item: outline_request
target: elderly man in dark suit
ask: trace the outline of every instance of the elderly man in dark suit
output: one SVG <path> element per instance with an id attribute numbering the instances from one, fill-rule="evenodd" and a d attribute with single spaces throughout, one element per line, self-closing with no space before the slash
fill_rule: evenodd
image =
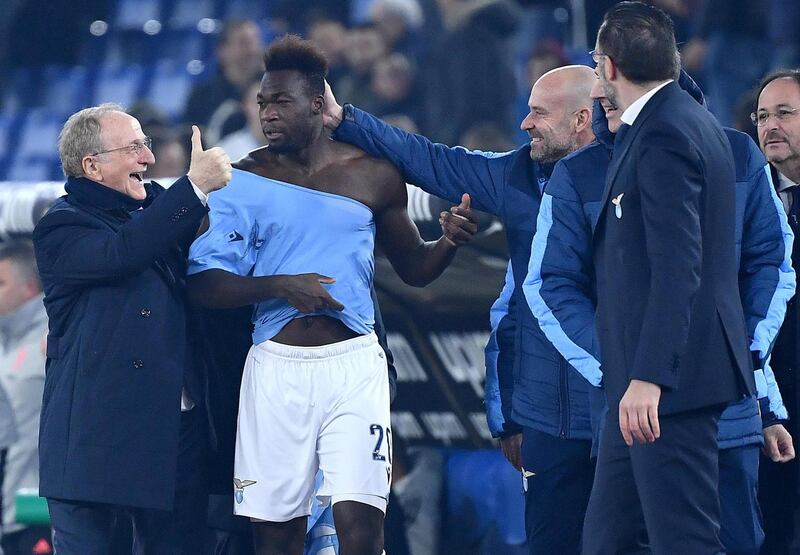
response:
<path id="1" fill-rule="evenodd" d="M 757 128 L 760 146 L 770 164 L 773 184 L 781 201 L 781 207 L 788 217 L 788 223 L 796 238 L 800 233 L 800 135 L 800 69 L 788 69 L 775 72 L 765 77 L 760 85 L 756 109 L 751 117 Z M 798 460 L 784 467 L 762 466 L 759 492 L 765 519 L 766 541 L 763 552 L 780 554 L 800 552 L 800 508 Z M 800 381 L 797 370 L 800 366 L 800 312 L 796 298 L 789 302 L 785 318 L 776 341 L 771 361 L 788 410 L 788 426 L 797 442 L 800 432 Z M 800 240 L 795 239 L 791 256 L 795 271 L 800 270 Z M 791 438 L 783 437 L 784 444 L 791 444 Z"/>
<path id="2" fill-rule="evenodd" d="M 598 77 L 592 96 L 607 98 L 622 111 L 623 128 L 618 133 L 595 232 L 595 264 L 597 269 L 598 329 L 603 357 L 604 384 L 610 408 L 607 424 L 601 438 L 596 477 L 584 528 L 583 551 L 590 554 L 637 553 L 700 555 L 720 553 L 719 525 L 717 425 L 724 405 L 754 391 L 754 374 L 748 351 L 746 328 L 738 289 L 735 244 L 735 170 L 729 143 L 715 119 L 678 86 L 679 59 L 670 18 L 660 10 L 641 2 L 622 2 L 609 10 L 599 31 L 595 53 Z"/>
<path id="3" fill-rule="evenodd" d="M 199 129 L 193 128 L 190 172 L 166 190 L 154 183 L 144 183 L 142 177 L 154 157 L 138 121 L 116 105 L 107 104 L 79 111 L 67 120 L 59 138 L 59 151 L 66 179 L 66 195 L 57 201 L 35 227 L 33 237 L 49 321 L 46 371 L 40 433 L 40 494 L 48 500 L 56 552 L 60 555 L 95 555 L 110 554 L 113 528 L 120 519 L 133 519 L 135 554 L 200 554 L 206 514 L 208 429 L 203 368 L 192 342 L 183 291 L 186 252 L 206 215 L 206 194 L 224 186 L 231 177 L 230 161 L 221 149 L 202 150 Z"/>

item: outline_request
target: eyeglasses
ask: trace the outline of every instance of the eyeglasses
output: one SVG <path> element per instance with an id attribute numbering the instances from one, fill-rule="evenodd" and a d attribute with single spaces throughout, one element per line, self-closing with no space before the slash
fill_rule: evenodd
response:
<path id="1" fill-rule="evenodd" d="M 141 142 L 133 142 L 132 144 L 122 147 L 96 152 L 90 156 L 94 156 L 120 151 L 120 152 L 125 151 L 130 154 L 140 155 L 145 149 L 152 150 L 152 138 L 146 136 Z"/>
<path id="2" fill-rule="evenodd" d="M 770 117 L 773 116 L 779 121 L 785 121 L 795 117 L 800 109 L 796 108 L 794 109 L 782 108 L 774 112 L 762 111 L 750 113 L 750 118 L 753 124 L 759 127 L 766 125 Z"/>
<path id="3" fill-rule="evenodd" d="M 599 59 L 604 57 L 608 57 L 608 55 L 600 52 L 595 51 L 597 50 L 593 50 L 589 52 L 589 54 L 595 64 L 599 64 Z"/>

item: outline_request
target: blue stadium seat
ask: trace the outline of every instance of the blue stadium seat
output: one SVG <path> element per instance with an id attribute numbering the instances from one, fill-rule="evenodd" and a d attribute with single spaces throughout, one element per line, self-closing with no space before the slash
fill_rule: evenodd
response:
<path id="1" fill-rule="evenodd" d="M 81 108 L 87 106 L 90 99 L 88 87 L 87 71 L 84 66 L 48 66 L 44 71 L 44 81 L 48 85 L 44 87 L 43 104 L 49 110 L 58 115 L 68 116 Z"/>
<path id="2" fill-rule="evenodd" d="M 112 67 L 121 66 L 134 63 L 141 63 L 144 56 L 143 49 L 144 37 L 142 31 L 113 31 L 107 35 L 105 46 L 99 59 L 95 61 L 95 64 Z"/>
<path id="3" fill-rule="evenodd" d="M 33 68 L 17 68 L 9 77 L 8 81 L 5 86 L 5 93 L 3 99 L 2 105 L 4 113 L 22 113 L 28 108 L 36 105 L 40 89 L 40 72 Z"/>
<path id="4" fill-rule="evenodd" d="M 141 66 L 137 65 L 118 66 L 104 65 L 99 68 L 96 76 L 94 93 L 92 105 L 107 102 L 115 102 L 121 104 L 126 108 L 131 106 L 141 95 L 146 86 L 144 82 L 144 72 Z"/>
<path id="5" fill-rule="evenodd" d="M 43 108 L 30 110 L 21 127 L 14 155 L 16 159 L 48 158 L 52 159 L 57 157 L 57 149 L 58 135 L 66 118 L 61 117 Z"/>
<path id="6" fill-rule="evenodd" d="M 180 30 L 168 30 L 161 33 L 160 38 L 161 43 L 158 55 L 151 58 L 151 60 L 171 60 L 185 64 L 192 60 L 204 60 L 213 57 L 214 35 L 200 32 L 193 28 Z"/>
<path id="7" fill-rule="evenodd" d="M 141 30 L 146 22 L 150 20 L 160 20 L 162 16 L 162 8 L 160 0 L 118 0 L 116 8 L 116 12 L 113 21 L 113 27 L 125 30 Z"/>
<path id="8" fill-rule="evenodd" d="M 175 30 L 186 29 L 194 29 L 200 20 L 206 18 L 215 19 L 218 15 L 215 0 L 175 0 L 172 4 L 172 12 L 168 19 L 168 27 Z"/>
<path id="9" fill-rule="evenodd" d="M 230 0 L 223 3 L 225 9 L 222 15 L 223 19 L 252 19 L 258 21 L 267 18 L 269 14 L 268 2 L 261 0 Z"/>
<path id="10" fill-rule="evenodd" d="M 58 158 L 48 157 L 30 157 L 16 156 L 9 166 L 7 173 L 4 179 L 11 181 L 32 182 L 37 182 L 55 180 L 62 180 L 64 175 L 60 172 Z"/>
<path id="11" fill-rule="evenodd" d="M 156 66 L 151 79 L 149 92 L 147 99 L 174 121 L 180 117 L 184 110 L 186 99 L 190 91 L 193 82 L 192 77 L 186 70 L 185 64 L 162 59 Z"/>
<path id="12" fill-rule="evenodd" d="M 13 155 L 14 151 L 14 147 L 18 144 L 17 137 L 19 130 L 21 117 L 10 113 L 0 113 L 0 180 L 6 179 L 5 174 L 8 168 L 9 162 Z"/>

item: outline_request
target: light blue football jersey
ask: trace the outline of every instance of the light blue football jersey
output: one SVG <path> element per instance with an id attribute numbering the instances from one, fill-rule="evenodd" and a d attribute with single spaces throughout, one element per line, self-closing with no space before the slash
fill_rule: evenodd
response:
<path id="1" fill-rule="evenodd" d="M 213 269 L 219 269 L 243 276 L 293 275 L 307 273 L 316 273 L 335 278 L 335 283 L 322 286 L 345 307 L 342 312 L 326 309 L 307 315 L 327 315 L 338 319 L 358 334 L 369 334 L 374 326 L 374 308 L 370 293 L 374 275 L 375 222 L 371 209 L 359 201 L 339 195 L 319 191 L 234 169 L 232 179 L 225 188 L 211 193 L 208 200 L 210 228 L 194 242 L 190 249 L 188 274 L 194 274 Z M 256 304 L 253 315 L 253 343 L 257 344 L 272 338 L 288 323 L 295 318 L 305 316 L 283 299 L 272 299 Z"/>

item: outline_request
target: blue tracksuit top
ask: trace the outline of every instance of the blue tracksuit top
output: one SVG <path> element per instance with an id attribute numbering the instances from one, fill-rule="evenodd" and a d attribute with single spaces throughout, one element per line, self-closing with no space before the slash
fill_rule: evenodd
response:
<path id="1" fill-rule="evenodd" d="M 600 109 L 601 117 L 595 117 L 595 130 L 598 140 L 561 160 L 556 166 L 543 198 L 527 276 L 523 287 L 527 301 L 546 335 L 566 358 L 593 386 L 601 383 L 600 353 L 594 326 L 595 295 L 591 247 L 593 231 L 613 146 L 613 138 L 607 131 L 605 118 Z M 795 279 L 790 256 L 793 237 L 786 221 L 785 213 L 773 189 L 766 161 L 752 140 L 745 133 L 725 129 L 736 163 L 736 245 L 740 263 L 739 284 L 754 358 L 767 363 L 770 349 L 784 316 L 786 303 L 794 292 Z M 718 436 L 721 449 L 762 442 L 759 407 L 752 397 L 730 405 L 722 415 Z M 763 398 L 764 426 L 788 417 L 768 364 L 756 373 L 759 398 Z"/>
<path id="2" fill-rule="evenodd" d="M 507 153 L 489 153 L 436 144 L 421 136 L 412 134 L 386 124 L 349 104 L 344 107 L 344 118 L 332 138 L 354 144 L 374 156 L 386 159 L 398 167 L 406 180 L 433 195 L 458 203 L 463 192 L 469 193 L 474 207 L 498 216 L 504 224 L 514 273 L 515 354 L 512 367 L 513 385 L 509 388 L 507 375 L 500 376 L 500 389 L 512 391 L 510 412 L 506 407 L 505 413 L 511 417 L 505 420 L 504 432 L 517 431 L 520 424 L 561 438 L 592 439 L 588 404 L 588 384 L 566 361 L 545 336 L 525 301 L 522 291 L 543 188 L 549 176 L 549 168 L 531 160 L 529 144 Z"/>

